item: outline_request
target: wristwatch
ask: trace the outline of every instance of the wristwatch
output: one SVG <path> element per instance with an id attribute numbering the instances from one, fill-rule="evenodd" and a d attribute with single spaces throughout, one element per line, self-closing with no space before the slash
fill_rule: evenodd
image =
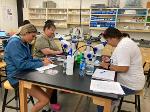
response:
<path id="1" fill-rule="evenodd" d="M 108 70 L 110 70 L 110 68 L 111 64 L 108 65 Z"/>

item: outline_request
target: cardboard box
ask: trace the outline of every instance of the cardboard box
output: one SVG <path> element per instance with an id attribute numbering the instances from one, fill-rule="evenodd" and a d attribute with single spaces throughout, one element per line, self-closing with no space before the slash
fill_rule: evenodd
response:
<path id="1" fill-rule="evenodd" d="M 147 2 L 147 8 L 150 8 L 150 2 Z"/>

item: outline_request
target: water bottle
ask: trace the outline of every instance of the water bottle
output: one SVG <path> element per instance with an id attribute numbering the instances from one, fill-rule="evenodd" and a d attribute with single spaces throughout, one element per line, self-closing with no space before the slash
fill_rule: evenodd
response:
<path id="1" fill-rule="evenodd" d="M 66 74 L 69 75 L 73 75 L 73 71 L 74 63 L 74 56 L 68 55 L 67 58 L 66 63 L 67 61 L 66 66 Z"/>
<path id="2" fill-rule="evenodd" d="M 74 63 L 74 56 L 72 54 L 72 49 L 70 47 L 70 50 L 69 50 L 66 62 L 66 74 L 69 75 L 73 75 L 73 71 Z"/>
<path id="3" fill-rule="evenodd" d="M 66 72 L 66 64 L 67 66 L 66 58 L 63 63 L 63 74 L 67 73 Z"/>
<path id="4" fill-rule="evenodd" d="M 83 58 L 80 64 L 80 68 L 79 73 L 80 77 L 84 77 L 85 73 L 85 69 L 86 65 L 85 59 Z"/>
<path id="5" fill-rule="evenodd" d="M 94 63 L 93 65 L 92 59 L 89 59 L 88 63 L 87 61 L 86 70 L 86 74 L 89 75 L 93 75 L 94 71 Z"/>

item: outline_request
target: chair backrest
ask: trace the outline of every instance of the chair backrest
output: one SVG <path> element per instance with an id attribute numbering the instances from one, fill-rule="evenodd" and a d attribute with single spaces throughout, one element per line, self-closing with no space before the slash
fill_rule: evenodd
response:
<path id="1" fill-rule="evenodd" d="M 8 41 L 9 40 L 6 39 L 2 40 L 2 43 L 3 49 L 7 46 L 8 42 Z"/>
<path id="2" fill-rule="evenodd" d="M 4 83 L 4 88 L 9 90 L 13 90 L 14 89 L 11 85 L 7 79 Z"/>

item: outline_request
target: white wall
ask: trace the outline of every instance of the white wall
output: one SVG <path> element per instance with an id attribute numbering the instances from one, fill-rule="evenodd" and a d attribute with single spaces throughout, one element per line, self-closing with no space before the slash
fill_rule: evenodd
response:
<path id="1" fill-rule="evenodd" d="M 18 22 L 17 9 L 17 5 L 16 0 L 0 0 L 0 29 L 2 29 L 8 32 L 16 31 L 16 30 L 18 27 Z"/>

